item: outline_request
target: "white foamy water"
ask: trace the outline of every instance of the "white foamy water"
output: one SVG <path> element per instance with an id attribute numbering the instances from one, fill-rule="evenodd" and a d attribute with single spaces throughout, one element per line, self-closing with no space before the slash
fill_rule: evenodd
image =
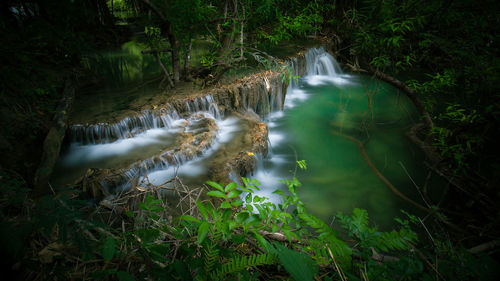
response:
<path id="1" fill-rule="evenodd" d="M 240 121 L 238 118 L 234 117 L 229 117 L 225 119 L 217 122 L 218 127 L 219 125 L 219 130 L 217 136 L 217 141 L 220 143 L 228 143 L 233 137 L 235 133 L 241 131 L 241 126 Z"/>
<path id="2" fill-rule="evenodd" d="M 165 141 L 165 137 L 172 134 L 173 132 L 177 132 L 180 129 L 170 129 L 165 128 L 161 129 L 151 129 L 137 135 L 132 138 L 124 139 L 120 139 L 112 143 L 97 144 L 89 145 L 83 145 L 76 143 L 71 144 L 66 155 L 62 159 L 62 163 L 69 166 L 76 165 L 80 165 L 85 162 L 96 161 L 105 158 L 125 154 L 135 149 L 153 144 L 159 144 Z"/>

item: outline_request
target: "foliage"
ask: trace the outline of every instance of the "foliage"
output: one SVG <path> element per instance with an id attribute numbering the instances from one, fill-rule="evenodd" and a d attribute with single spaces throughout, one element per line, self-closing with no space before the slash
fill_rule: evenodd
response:
<path id="1" fill-rule="evenodd" d="M 495 140 L 500 136 L 497 129 L 500 125 L 499 80 L 499 29 L 497 12 L 500 7 L 498 1 L 480 1 L 463 0 L 457 1 L 436 0 L 430 1 L 369 1 L 347 3 L 336 2 L 335 13 L 338 20 L 328 22 L 339 56 L 353 66 L 373 71 L 381 71 L 402 81 L 407 80 L 406 85 L 416 93 L 413 98 L 421 101 L 431 116 L 434 128 L 425 132 L 419 132 L 418 136 L 439 153 L 442 161 L 435 163 L 440 176 L 455 184 L 448 190 L 443 202 L 444 208 L 453 210 L 462 215 L 454 217 L 456 222 L 473 233 L 483 228 L 485 219 L 498 226 L 498 215 L 498 206 L 492 201 L 478 203 L 472 208 L 465 208 L 473 195 L 491 199 L 496 196 L 496 190 L 487 186 L 497 186 L 500 179 L 499 151 Z M 498 236 L 498 231 L 489 228 L 490 236 Z M 463 213 L 470 212 L 470 218 L 463 220 Z M 477 240 L 478 236 L 470 236 L 467 241 Z"/>
<path id="2" fill-rule="evenodd" d="M 12 256 L 26 271 L 27 276 L 37 276 L 44 279 L 60 279 L 107 280 L 113 276 L 119 280 L 234 280 L 257 280 L 283 278 L 291 278 L 297 280 L 314 280 L 321 276 L 327 280 L 344 279 L 356 280 L 366 278 L 373 280 L 381 276 L 386 279 L 393 279 L 395 275 L 407 280 L 434 280 L 434 275 L 423 267 L 426 263 L 412 253 L 418 242 L 417 236 L 410 226 L 419 220 L 414 216 L 406 213 L 407 219 L 396 219 L 401 226 L 398 231 L 382 232 L 369 225 L 368 214 L 365 210 L 355 209 L 351 215 L 338 214 L 337 226 L 330 226 L 308 212 L 296 190 L 302 184 L 295 178 L 283 181 L 287 186 L 287 193 L 277 190 L 283 197 L 283 203 L 275 205 L 257 194 L 260 190 L 257 180 L 243 178 L 243 184 L 230 183 L 224 186 L 210 181 L 206 184 L 212 188 L 206 194 L 213 199 L 196 202 L 196 213 L 182 215 L 172 221 L 165 217 L 165 202 L 153 192 L 144 194 L 136 212 L 126 211 L 121 228 L 113 228 L 88 217 L 89 211 L 85 201 L 75 200 L 76 192 L 71 189 L 56 196 L 47 196 L 35 205 L 23 205 L 32 209 L 29 219 L 6 220 L 2 225 L 2 236 L 15 233 L 15 237 L 8 237 Z M 479 261 L 471 255 L 443 240 L 435 238 L 440 262 L 439 272 L 446 276 L 454 276 L 462 271 L 463 266 L 476 266 Z M 482 271 L 470 271 L 463 277 L 471 278 L 489 275 L 494 264 L 490 259 L 483 259 Z M 15 206 L 2 199 L 1 213 L 4 219 L 8 218 L 7 211 Z M 2 172 L 2 179 L 14 186 L 20 187 L 24 184 Z M 28 251 L 24 245 L 35 238 L 42 246 Z M 380 254 L 391 255 L 394 260 L 380 263 L 376 258 Z M 74 275 L 76 270 L 85 270 L 84 275 Z M 2 198 L 9 195 L 9 191 L 2 189 Z M 345 229 L 341 236 L 335 229 Z M 74 255 L 81 258 L 83 263 L 74 259 Z M 20 200 L 25 194 L 19 194 Z"/>

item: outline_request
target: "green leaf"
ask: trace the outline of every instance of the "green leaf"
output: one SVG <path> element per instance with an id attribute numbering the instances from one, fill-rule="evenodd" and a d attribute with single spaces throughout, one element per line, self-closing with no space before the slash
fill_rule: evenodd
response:
<path id="1" fill-rule="evenodd" d="M 303 253 L 292 250 L 285 247 L 278 243 L 275 244 L 280 262 L 295 280 L 306 281 L 313 281 L 314 277 L 317 273 L 318 269 L 317 265 L 313 262 L 311 258 Z"/>
<path id="2" fill-rule="evenodd" d="M 211 181 L 208 181 L 205 183 L 217 189 L 222 192 L 224 192 L 224 188 L 219 184 L 215 182 Z"/>
<path id="3" fill-rule="evenodd" d="M 239 196 L 242 192 L 241 190 L 233 190 L 229 192 L 227 196 L 227 198 L 234 198 Z"/>
<path id="4" fill-rule="evenodd" d="M 275 194 L 277 194 L 284 195 L 283 191 L 279 189 L 276 190 L 272 192 Z"/>
<path id="5" fill-rule="evenodd" d="M 178 217 L 179 220 L 183 220 L 192 222 L 199 223 L 200 221 L 200 220 L 192 216 L 188 215 L 186 215 Z"/>
<path id="6" fill-rule="evenodd" d="M 118 271 L 116 274 L 119 280 L 122 281 L 134 281 L 136 280 L 135 277 L 124 271 Z"/>
<path id="7" fill-rule="evenodd" d="M 256 215 L 257 214 L 252 214 L 245 222 L 246 224 L 250 226 L 250 225 L 254 225 L 260 223 L 261 221 L 260 216 Z"/>
<path id="8" fill-rule="evenodd" d="M 206 194 L 210 196 L 224 198 L 225 200 L 226 196 L 223 192 L 217 191 L 210 191 Z"/>
<path id="9" fill-rule="evenodd" d="M 254 210 L 254 209 L 252 205 L 246 205 L 246 209 L 250 212 L 253 212 Z"/>
<path id="10" fill-rule="evenodd" d="M 112 238 L 114 237 L 109 236 L 105 242 L 103 248 L 103 257 L 106 261 L 110 261 L 113 257 L 115 252 L 115 240 Z"/>
<path id="11" fill-rule="evenodd" d="M 233 182 L 232 182 L 227 185 L 226 186 L 224 190 L 224 192 L 228 192 L 236 188 L 237 186 L 237 184 Z"/>
<path id="12" fill-rule="evenodd" d="M 197 201 L 196 204 L 197 205 L 200 212 L 204 219 L 207 220 L 209 219 L 209 216 L 207 211 L 203 203 L 199 201 Z"/>
<path id="13" fill-rule="evenodd" d="M 248 204 L 252 203 L 252 195 L 253 194 L 249 193 L 245 196 L 245 202 Z"/>
<path id="14" fill-rule="evenodd" d="M 238 223 L 242 223 L 249 218 L 249 214 L 245 212 L 244 213 L 240 213 L 236 215 L 236 220 Z"/>
<path id="15" fill-rule="evenodd" d="M 272 251 L 273 249 L 271 245 L 264 237 L 254 230 L 252 230 L 254 236 L 259 244 L 268 252 Z"/>
<path id="16" fill-rule="evenodd" d="M 231 204 L 227 201 L 225 201 L 221 204 L 220 208 L 226 209 L 230 209 L 231 208 Z"/>
<path id="17" fill-rule="evenodd" d="M 200 225 L 198 229 L 198 234 L 197 241 L 200 246 L 205 239 L 208 233 L 210 226 L 210 224 L 209 223 L 205 221 Z"/>
<path id="18" fill-rule="evenodd" d="M 235 200 L 231 202 L 231 205 L 234 206 L 242 206 L 243 202 L 242 200 Z"/>
<path id="19" fill-rule="evenodd" d="M 231 237 L 233 238 L 231 238 L 233 242 L 234 243 L 238 245 L 244 243 L 246 239 L 246 235 L 240 234 L 242 235 L 235 235 Z"/>

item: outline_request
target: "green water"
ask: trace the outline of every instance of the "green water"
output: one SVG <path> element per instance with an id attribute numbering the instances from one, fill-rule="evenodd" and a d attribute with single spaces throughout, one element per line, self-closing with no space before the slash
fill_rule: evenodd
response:
<path id="1" fill-rule="evenodd" d="M 360 152 L 357 144 L 341 136 L 346 134 L 363 142 L 366 150 L 373 163 L 384 176 L 405 195 L 424 205 L 417 190 L 410 177 L 420 188 L 424 185 L 426 174 L 422 174 L 422 155 L 406 138 L 405 133 L 411 125 L 418 121 L 418 117 L 408 99 L 391 86 L 366 76 L 356 75 L 346 75 L 341 83 L 312 86 L 303 81 L 299 90 L 288 92 L 284 112 L 270 117 L 270 138 L 273 149 L 272 155 L 263 161 L 263 169 L 255 175 L 263 184 L 263 192 L 267 197 L 276 187 L 285 188 L 273 182 L 281 178 L 290 178 L 296 169 L 295 160 L 307 160 L 307 171 L 297 170 L 297 177 L 303 184 L 299 192 L 309 211 L 329 222 L 338 211 L 351 212 L 354 207 L 367 209 L 373 220 L 382 228 L 389 228 L 394 225 L 393 218 L 400 215 L 400 209 L 416 212 L 408 203 L 395 196 L 390 190 L 371 170 Z M 370 110 L 369 95 L 374 109 Z"/>

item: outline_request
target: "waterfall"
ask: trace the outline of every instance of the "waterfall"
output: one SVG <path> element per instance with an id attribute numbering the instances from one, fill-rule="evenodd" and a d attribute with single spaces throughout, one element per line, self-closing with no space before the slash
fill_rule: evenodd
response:
<path id="1" fill-rule="evenodd" d="M 287 87 L 284 103 L 284 108 L 273 108 L 273 112 L 267 117 L 268 126 L 269 130 L 268 134 L 269 150 L 268 156 L 264 158 L 260 157 L 257 158 L 256 170 L 253 177 L 259 181 L 261 190 L 256 193 L 260 196 L 268 197 L 272 203 L 280 203 L 282 198 L 272 193 L 278 186 L 275 184 L 282 179 L 280 175 L 280 170 L 288 170 L 295 165 L 296 153 L 282 147 L 283 143 L 287 143 L 293 136 L 288 134 L 286 130 L 283 129 L 287 113 L 282 110 L 289 110 L 302 103 L 310 97 L 310 92 L 305 88 L 305 84 L 314 85 L 325 84 L 329 83 L 334 84 L 343 84 L 348 83 L 348 75 L 343 73 L 339 64 L 331 55 L 327 53 L 324 47 L 310 49 L 305 53 L 304 57 L 296 57 L 292 58 L 287 62 L 294 76 L 302 76 L 297 80 L 292 79 Z"/>
<path id="2" fill-rule="evenodd" d="M 221 146 L 227 144 L 242 127 L 237 118 L 224 118 L 224 112 L 252 110 L 269 123 L 269 136 L 271 161 L 287 162 L 293 160 L 272 147 L 286 140 L 287 135 L 272 126 L 284 116 L 284 109 L 292 107 L 308 98 L 308 94 L 301 89 L 304 81 L 311 84 L 316 80 L 336 83 L 332 78 L 341 79 L 344 75 L 335 59 L 322 48 L 310 49 L 304 56 L 289 59 L 290 72 L 295 76 L 302 76 L 301 81 L 293 79 L 289 81 L 288 88 L 284 89 L 285 82 L 277 72 L 264 72 L 234 85 L 229 88 L 218 89 L 207 95 L 193 96 L 176 100 L 160 109 L 145 110 L 134 116 L 127 117 L 114 123 L 80 124 L 72 126 L 68 131 L 68 138 L 71 142 L 68 152 L 62 159 L 63 165 L 72 166 L 89 163 L 95 163 L 105 158 L 110 159 L 129 154 L 133 157 L 125 159 L 132 165 L 120 169 L 128 180 L 142 178 L 146 174 L 157 183 L 169 178 L 179 167 L 192 177 L 198 172 L 195 162 L 207 157 Z M 262 175 L 266 173 L 263 164 L 266 159 L 259 157 L 257 163 Z M 178 135 L 190 142 L 180 148 Z M 203 139 L 197 137 L 205 132 L 210 127 L 210 137 Z M 146 154 L 133 153 L 139 147 L 147 147 Z M 209 126 L 204 122 L 208 120 L 214 123 Z M 121 189 L 126 189 L 127 184 L 123 183 Z M 117 160 L 110 165 L 115 168 Z M 221 106 L 219 110 L 218 102 Z"/>
<path id="3" fill-rule="evenodd" d="M 328 53 L 326 51 L 323 46 L 319 48 L 313 48 L 308 51 L 305 56 L 306 60 L 306 75 L 313 75 L 332 76 L 330 77 L 342 75 L 343 73 L 337 61 Z"/>
<path id="4" fill-rule="evenodd" d="M 165 108 L 154 110 L 144 110 L 139 115 L 125 118 L 115 123 L 79 124 L 71 126 L 69 130 L 69 139 L 71 143 L 90 144 L 96 144 L 109 143 L 121 139 L 125 139 L 133 137 L 138 134 L 151 129 L 164 128 L 169 129 L 175 126 L 177 121 L 182 120 L 176 109 L 170 104 Z M 186 111 L 190 114 L 198 112 L 206 112 L 213 118 L 218 120 L 222 118 L 221 114 L 216 103 L 211 95 L 198 97 L 185 103 Z"/>

